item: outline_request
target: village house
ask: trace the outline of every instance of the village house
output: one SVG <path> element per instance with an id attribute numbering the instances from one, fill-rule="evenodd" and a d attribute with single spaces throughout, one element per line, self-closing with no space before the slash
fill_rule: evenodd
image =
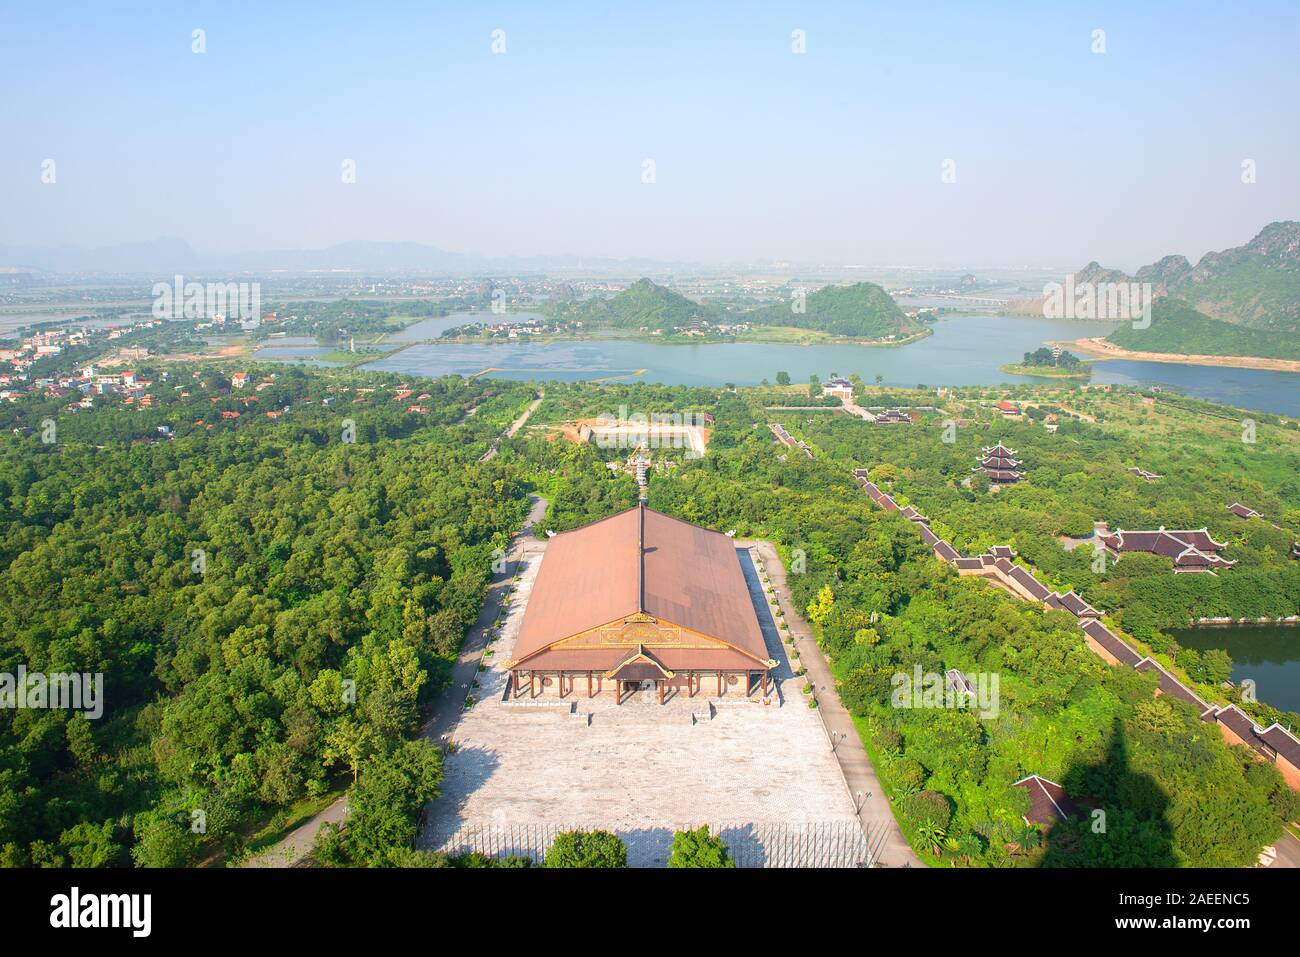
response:
<path id="1" fill-rule="evenodd" d="M 1235 502 L 1226 506 L 1227 510 L 1231 512 L 1238 517 L 1244 519 L 1257 518 L 1262 517 L 1261 513 L 1238 502 Z"/>
<path id="2" fill-rule="evenodd" d="M 1038 775 L 1034 774 L 1015 782 L 1012 786 L 1027 791 L 1030 797 L 1030 810 L 1024 817 L 1026 824 L 1048 826 L 1073 819 L 1081 819 L 1083 815 L 1078 806 L 1069 797 L 1062 786 Z"/>

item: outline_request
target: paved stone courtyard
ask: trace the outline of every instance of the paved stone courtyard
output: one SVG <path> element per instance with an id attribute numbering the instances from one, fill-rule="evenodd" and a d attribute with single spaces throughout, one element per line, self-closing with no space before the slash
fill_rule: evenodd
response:
<path id="1" fill-rule="evenodd" d="M 483 833 L 524 832 L 583 826 L 615 830 L 628 842 L 632 865 L 654 865 L 665 860 L 672 832 L 680 826 L 707 824 L 726 828 L 731 833 L 766 833 L 779 825 L 799 831 L 821 827 L 848 834 L 856 830 L 855 810 L 817 713 L 807 705 L 777 631 L 748 550 L 739 552 L 771 656 L 779 661 L 776 692 L 765 705 L 761 699 L 679 697 L 660 707 L 653 693 L 637 693 L 618 707 L 608 698 L 586 699 L 581 693 L 562 702 L 502 701 L 508 674 L 491 665 L 479 675 L 478 700 L 452 731 L 442 797 L 427 807 L 421 847 L 455 849 L 481 845 Z M 489 662 L 508 661 L 545 544 L 533 542 Z"/>

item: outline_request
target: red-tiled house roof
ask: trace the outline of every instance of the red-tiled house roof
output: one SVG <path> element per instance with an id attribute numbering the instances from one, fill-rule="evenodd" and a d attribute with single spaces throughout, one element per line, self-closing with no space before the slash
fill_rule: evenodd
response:
<path id="1" fill-rule="evenodd" d="M 1135 666 L 1135 670 L 1145 673 L 1155 670 L 1158 674 L 1159 689 L 1164 693 L 1193 705 L 1198 709 L 1198 714 L 1203 714 L 1210 710 L 1210 706 L 1194 693 L 1180 682 L 1162 666 L 1150 658 L 1145 658 Z"/>
<path id="2" fill-rule="evenodd" d="M 1046 825 L 1082 818 L 1082 813 L 1060 785 L 1035 774 L 1022 779 L 1013 785 L 1027 791 L 1030 796 L 1030 810 L 1025 816 L 1026 822 L 1030 824 Z"/>
<path id="3" fill-rule="evenodd" d="M 1300 739 L 1276 723 L 1258 734 L 1261 739 L 1290 764 L 1300 770 Z"/>
<path id="4" fill-rule="evenodd" d="M 934 550 L 937 556 L 950 563 L 955 563 L 960 557 L 959 553 L 947 541 L 940 539 L 934 546 Z"/>
<path id="5" fill-rule="evenodd" d="M 1142 660 L 1142 656 L 1135 651 L 1125 642 L 1095 619 L 1081 623 L 1082 630 L 1121 664 L 1130 667 L 1134 667 Z"/>
<path id="6" fill-rule="evenodd" d="M 1045 601 L 1051 592 L 1028 570 L 1022 566 L 1011 565 L 1010 569 L 1005 573 L 1023 587 L 1037 600 Z"/>

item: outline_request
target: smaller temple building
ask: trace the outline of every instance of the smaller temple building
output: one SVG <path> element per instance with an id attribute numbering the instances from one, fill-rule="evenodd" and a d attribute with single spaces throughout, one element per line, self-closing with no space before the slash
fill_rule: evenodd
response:
<path id="1" fill-rule="evenodd" d="M 1220 557 L 1219 553 L 1227 544 L 1213 539 L 1206 528 L 1195 530 L 1168 530 L 1162 527 L 1156 530 L 1130 531 L 1119 529 L 1112 534 L 1098 533 L 1107 552 L 1118 559 L 1122 553 L 1139 551 L 1163 556 L 1172 560 L 1175 572 L 1214 572 L 1231 568 L 1236 562 Z"/>
<path id="2" fill-rule="evenodd" d="M 993 484 L 1008 484 L 1016 482 L 1024 477 L 1020 469 L 1023 463 L 1015 458 L 1016 452 L 1006 447 L 999 441 L 996 446 L 982 449 L 980 464 L 973 471 L 983 471 Z"/>

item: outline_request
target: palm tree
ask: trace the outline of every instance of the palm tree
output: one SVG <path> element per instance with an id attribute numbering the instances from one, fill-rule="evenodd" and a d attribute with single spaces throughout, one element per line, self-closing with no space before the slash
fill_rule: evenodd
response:
<path id="1" fill-rule="evenodd" d="M 936 857 L 940 856 L 940 850 L 941 842 L 946 838 L 946 830 L 932 820 L 928 819 L 918 827 L 917 832 L 918 839 L 924 844 L 929 845 Z"/>

